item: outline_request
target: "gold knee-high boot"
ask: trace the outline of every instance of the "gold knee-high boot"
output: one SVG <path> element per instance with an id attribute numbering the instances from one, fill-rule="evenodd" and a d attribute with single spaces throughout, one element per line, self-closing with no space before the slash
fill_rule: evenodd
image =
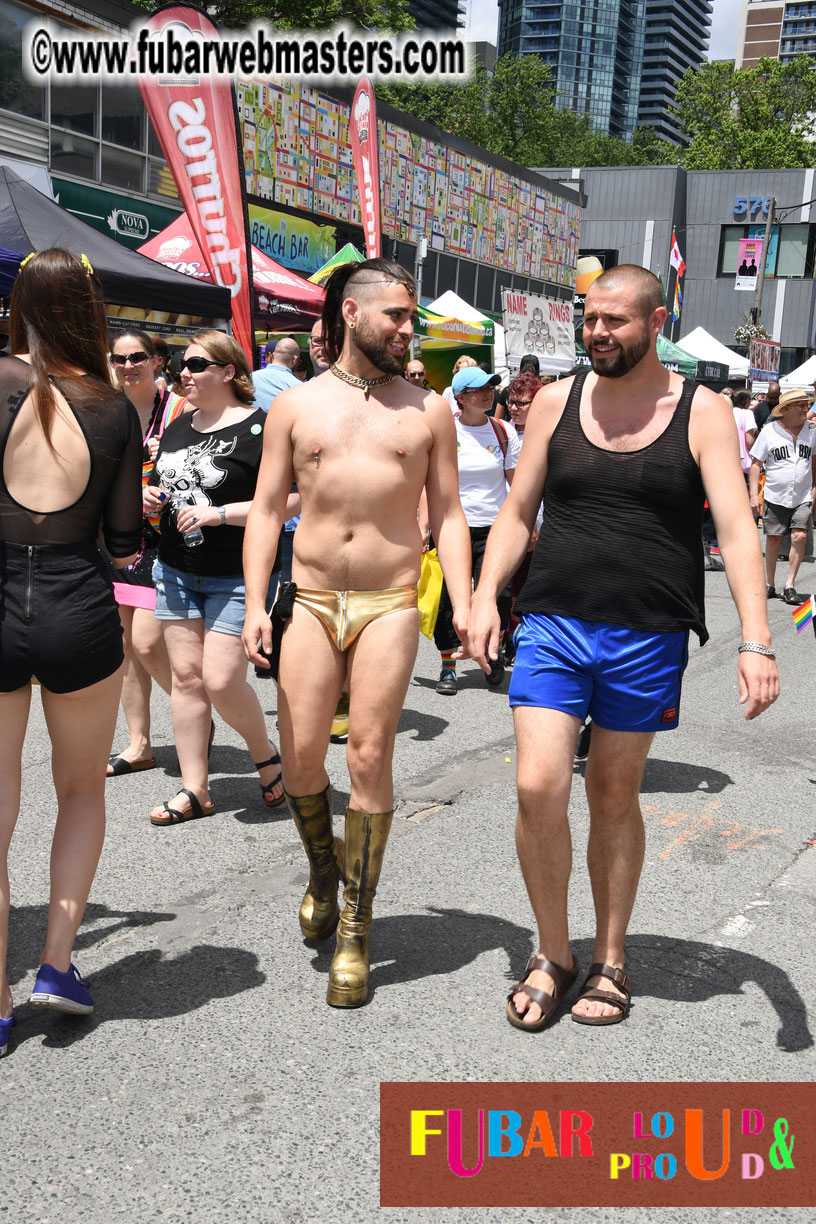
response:
<path id="1" fill-rule="evenodd" d="M 340 876 L 339 864 L 343 861 L 343 840 L 333 837 L 331 788 L 328 784 L 324 791 L 314 795 L 300 796 L 286 795 L 287 804 L 307 854 L 310 866 L 310 880 L 299 911 L 300 927 L 305 938 L 312 940 L 325 940 L 336 928 L 340 916 L 337 895 Z"/>
<path id="2" fill-rule="evenodd" d="M 394 812 L 372 813 L 346 808 L 345 873 L 346 885 L 344 895 L 345 904 L 338 924 L 336 951 L 331 965 L 327 997 L 327 1004 L 337 1007 L 358 1007 L 367 1000 L 369 969 L 368 937 L 372 916 L 372 908 Z"/>

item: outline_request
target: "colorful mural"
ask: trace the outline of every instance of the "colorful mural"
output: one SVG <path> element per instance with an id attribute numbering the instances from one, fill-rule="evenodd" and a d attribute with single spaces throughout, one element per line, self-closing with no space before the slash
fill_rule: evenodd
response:
<path id="1" fill-rule="evenodd" d="M 424 234 L 431 249 L 457 255 L 507 271 L 574 288 L 581 207 L 535 183 L 495 167 L 471 155 L 431 141 L 395 123 L 378 120 L 383 234 L 415 243 Z M 360 224 L 348 131 L 348 106 L 296 81 L 238 80 L 237 90 L 243 133 L 247 192 L 254 196 L 352 224 Z"/>

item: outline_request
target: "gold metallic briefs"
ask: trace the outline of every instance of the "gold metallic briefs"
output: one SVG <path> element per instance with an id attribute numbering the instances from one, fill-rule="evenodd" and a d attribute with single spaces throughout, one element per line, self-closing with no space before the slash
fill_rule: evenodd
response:
<path id="1" fill-rule="evenodd" d="M 347 650 L 367 625 L 375 619 L 405 609 L 417 607 L 417 587 L 413 585 L 372 591 L 330 591 L 298 587 L 295 602 L 300 603 L 321 621 L 340 651 Z"/>

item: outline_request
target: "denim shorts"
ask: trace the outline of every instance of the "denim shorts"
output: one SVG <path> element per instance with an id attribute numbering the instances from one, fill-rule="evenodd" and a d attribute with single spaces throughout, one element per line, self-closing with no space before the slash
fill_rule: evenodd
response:
<path id="1" fill-rule="evenodd" d="M 516 634 L 517 651 L 509 691 L 510 706 L 530 706 L 557 709 L 585 720 L 588 715 L 600 726 L 613 731 L 648 732 L 674 729 L 678 724 L 682 677 L 688 660 L 688 631 L 651 633 L 615 625 L 553 615 L 525 614 Z"/>
<path id="2" fill-rule="evenodd" d="M 156 592 L 155 618 L 164 621 L 204 619 L 205 629 L 236 636 L 241 636 L 245 615 L 245 586 L 242 574 L 222 576 L 198 576 L 178 571 L 157 559 L 152 569 Z"/>

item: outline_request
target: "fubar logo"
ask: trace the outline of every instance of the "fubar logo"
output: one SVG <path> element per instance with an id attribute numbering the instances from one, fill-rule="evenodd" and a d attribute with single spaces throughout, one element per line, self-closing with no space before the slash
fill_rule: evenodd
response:
<path id="1" fill-rule="evenodd" d="M 381 1207 L 705 1207 L 810 1207 L 816 1200 L 816 1084 L 810 1083 L 455 1083 L 381 1084 Z"/>

